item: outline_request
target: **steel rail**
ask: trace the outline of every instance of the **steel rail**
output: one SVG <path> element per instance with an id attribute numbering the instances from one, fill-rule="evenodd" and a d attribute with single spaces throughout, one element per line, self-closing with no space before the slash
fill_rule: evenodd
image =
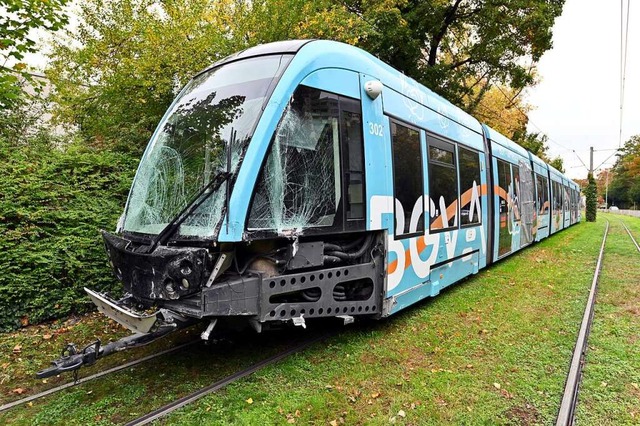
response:
<path id="1" fill-rule="evenodd" d="M 577 339 L 565 386 L 562 400 L 556 422 L 556 426 L 570 426 L 574 424 L 575 409 L 577 404 L 582 368 L 587 347 L 587 342 L 594 313 L 594 307 L 598 281 L 602 265 L 602 260 L 606 241 L 609 229 L 609 222 L 608 219 L 602 242 L 591 287 Z"/>
<path id="2" fill-rule="evenodd" d="M 631 232 L 624 222 L 625 221 L 620 220 L 620 221 L 636 247 L 639 252 L 640 252 L 640 246 L 637 242 L 633 236 Z"/>
<path id="3" fill-rule="evenodd" d="M 157 353 L 146 356 L 142 358 L 125 363 L 80 379 L 51 388 L 44 391 L 0 406 L 0 413 L 15 407 L 38 399 L 58 392 L 65 389 L 88 382 L 93 380 L 122 370 L 142 363 L 158 357 L 178 351 L 186 347 L 194 344 L 200 341 L 199 337 L 198 339 L 165 350 Z"/>
<path id="4" fill-rule="evenodd" d="M 176 400 L 145 415 L 126 423 L 126 426 L 131 426 L 146 425 L 167 415 L 203 397 L 215 392 L 236 381 L 252 374 L 270 365 L 278 362 L 294 354 L 331 335 L 331 333 L 325 333 L 320 336 L 314 337 L 286 350 L 256 363 L 246 368 Z"/>

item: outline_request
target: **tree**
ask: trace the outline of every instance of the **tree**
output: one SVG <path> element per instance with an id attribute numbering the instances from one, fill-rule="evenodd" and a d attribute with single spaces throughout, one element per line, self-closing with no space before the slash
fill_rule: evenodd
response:
<path id="1" fill-rule="evenodd" d="M 19 107 L 23 94 L 22 85 L 25 81 L 36 84 L 32 77 L 26 70 L 27 66 L 22 61 L 26 53 L 33 53 L 37 51 L 37 45 L 33 38 L 32 31 L 40 29 L 55 31 L 67 23 L 67 18 L 62 9 L 68 0 L 0 0 L 0 112 Z"/>
<path id="2" fill-rule="evenodd" d="M 535 63 L 551 45 L 551 29 L 554 19 L 560 14 L 564 0 L 503 0 L 497 3 L 478 0 L 343 0 L 270 0 L 247 1 L 239 0 L 172 0 L 160 2 L 155 0 L 89 0 L 80 6 L 80 21 L 77 30 L 67 32 L 67 39 L 55 43 L 52 67 L 47 71 L 57 88 L 55 100 L 61 105 L 56 114 L 60 119 L 78 124 L 82 134 L 93 144 L 107 143 L 140 148 L 148 138 L 179 87 L 193 74 L 221 57 L 260 43 L 293 38 L 320 38 L 342 41 L 362 47 L 472 113 L 491 114 L 485 109 L 478 110 L 501 94 L 492 89 L 499 84 L 508 94 L 508 106 L 513 108 L 499 115 L 514 116 L 506 131 L 513 133 L 517 127 L 522 137 L 526 135 L 526 117 L 515 118 L 519 106 L 521 89 L 535 81 Z"/>
<path id="3" fill-rule="evenodd" d="M 613 176 L 610 181 L 609 194 L 612 205 L 617 205 L 621 207 L 636 207 L 640 205 L 640 134 L 630 138 L 619 151 L 617 160 L 613 167 Z"/>
<path id="4" fill-rule="evenodd" d="M 212 2 L 208 0 L 174 0 L 159 2 L 152 0 L 88 0 L 80 5 L 78 29 L 66 31 L 65 38 L 57 40 L 54 45 L 51 67 L 46 72 L 56 87 L 54 98 L 58 105 L 56 116 L 58 120 L 78 124 L 81 135 L 91 144 L 110 146 L 126 150 L 142 150 L 165 111 L 179 90 L 192 76 L 225 56 L 258 44 L 282 39 L 324 37 L 356 43 L 363 24 L 342 6 L 336 6 L 327 1 L 280 0 L 247 2 L 228 0 Z"/>
<path id="5" fill-rule="evenodd" d="M 496 2 L 488 2 L 481 0 L 348 0 L 344 2 L 359 16 L 373 26 L 361 45 L 392 65 L 471 113 L 475 112 L 479 102 L 495 82 L 505 85 L 518 91 L 535 82 L 535 64 L 552 45 L 552 26 L 562 10 L 564 0 L 503 0 Z M 470 97 L 477 87 L 482 88 Z"/>
<path id="6" fill-rule="evenodd" d="M 586 202 L 586 220 L 589 222 L 595 222 L 596 218 L 597 210 L 597 204 L 596 183 L 592 173 L 588 173 L 588 184 L 584 191 Z"/>

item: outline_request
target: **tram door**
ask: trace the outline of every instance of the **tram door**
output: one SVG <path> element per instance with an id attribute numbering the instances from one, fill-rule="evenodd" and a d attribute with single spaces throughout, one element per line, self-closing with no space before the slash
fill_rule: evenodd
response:
<path id="1" fill-rule="evenodd" d="M 534 235 L 535 204 L 534 195 L 534 186 L 532 169 L 527 161 L 520 160 L 519 165 L 520 190 L 519 192 L 521 211 L 521 223 L 520 246 L 521 247 L 528 245 L 533 241 Z"/>

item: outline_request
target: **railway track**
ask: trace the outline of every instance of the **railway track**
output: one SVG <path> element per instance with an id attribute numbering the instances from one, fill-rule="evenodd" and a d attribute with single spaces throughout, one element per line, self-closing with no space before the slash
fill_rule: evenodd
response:
<path id="1" fill-rule="evenodd" d="M 561 405 L 558 414 L 556 422 L 556 426 L 571 426 L 574 422 L 575 411 L 577 403 L 582 370 L 587 347 L 587 343 L 594 313 L 595 298 L 600 274 L 606 241 L 609 230 L 609 221 L 607 220 L 606 228 L 604 234 L 591 287 L 579 331 L 564 389 Z"/>
<path id="2" fill-rule="evenodd" d="M 76 386 L 108 375 L 143 363 L 161 356 L 177 352 L 185 348 L 201 341 L 199 338 L 198 339 L 188 342 L 142 358 L 128 362 L 94 374 L 89 376 L 80 378 L 46 390 L 36 394 L 28 396 L 24 398 L 13 401 L 0 406 L 0 413 L 23 404 L 54 394 L 68 388 Z"/>
<path id="3" fill-rule="evenodd" d="M 273 355 L 250 366 L 202 388 L 180 398 L 125 424 L 131 426 L 146 425 L 167 415 L 199 399 L 217 391 L 234 382 L 250 375 L 268 366 L 276 363 L 288 357 L 305 349 L 313 344 L 330 336 L 330 332 L 319 336 L 315 336 L 305 340 L 300 343 L 277 354 Z"/>
<path id="4" fill-rule="evenodd" d="M 631 232 L 624 222 L 625 221 L 620 220 L 621 223 L 625 229 L 635 246 L 640 253 L 640 246 L 636 240 L 635 239 Z"/>

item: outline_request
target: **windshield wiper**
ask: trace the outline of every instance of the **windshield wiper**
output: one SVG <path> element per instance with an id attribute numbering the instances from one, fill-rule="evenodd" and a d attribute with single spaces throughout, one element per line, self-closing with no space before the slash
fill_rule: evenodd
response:
<path id="1" fill-rule="evenodd" d="M 182 223 L 214 193 L 218 190 L 223 183 L 228 180 L 231 175 L 231 158 L 232 152 L 231 148 L 235 141 L 237 132 L 232 127 L 230 139 L 227 146 L 227 157 L 226 166 L 227 170 L 218 170 L 213 178 L 208 182 L 204 186 L 182 210 L 153 238 L 148 246 L 144 246 L 141 250 L 147 253 L 151 253 L 159 245 L 165 244 L 170 237 L 177 231 Z M 227 185 L 225 197 L 225 210 L 228 209 L 230 185 Z"/>
<path id="2" fill-rule="evenodd" d="M 145 252 L 150 253 L 159 245 L 165 244 L 168 239 L 175 233 L 183 222 L 214 193 L 218 190 L 223 183 L 230 177 L 231 172 L 219 170 L 215 175 L 195 196 L 160 232 L 156 237 L 152 239 L 149 246 L 146 246 Z"/>

